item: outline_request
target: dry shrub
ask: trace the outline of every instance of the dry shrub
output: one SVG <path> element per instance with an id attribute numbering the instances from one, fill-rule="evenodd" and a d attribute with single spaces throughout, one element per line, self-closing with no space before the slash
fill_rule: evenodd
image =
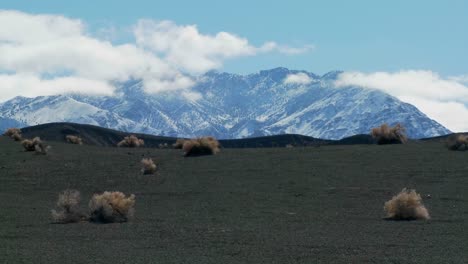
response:
<path id="1" fill-rule="evenodd" d="M 123 137 L 125 138 L 116 145 L 119 147 L 139 147 L 144 146 L 144 140 L 140 139 L 139 139 L 134 135 L 129 135 L 131 136 Z"/>
<path id="2" fill-rule="evenodd" d="M 219 142 L 213 137 L 201 137 L 199 138 L 192 139 L 188 140 L 185 140 L 183 145 L 182 148 L 184 152 L 184 156 L 188 156 L 209 155 L 213 155 L 219 152 L 221 150 L 219 149 L 220 145 Z"/>
<path id="3" fill-rule="evenodd" d="M 73 223 L 78 222 L 86 218 L 84 214 L 79 210 L 80 196 L 80 192 L 76 190 L 66 190 L 59 194 L 57 204 L 58 210 L 52 210 L 51 212 L 53 221 L 57 223 Z"/>
<path id="4" fill-rule="evenodd" d="M 39 154 L 47 154 L 48 151 L 50 147 L 43 143 L 39 137 L 35 137 L 34 139 L 30 140 L 31 139 L 26 139 L 21 142 L 22 146 L 24 147 L 26 151 L 34 151 Z"/>
<path id="5" fill-rule="evenodd" d="M 82 145 L 83 143 L 83 141 L 81 137 L 72 135 L 67 135 L 66 138 L 66 140 L 68 143 Z"/>
<path id="6" fill-rule="evenodd" d="M 428 211 L 422 203 L 422 199 L 420 195 L 416 191 L 412 189 L 408 189 L 404 188 L 401 192 L 385 203 L 384 208 L 386 212 L 389 219 L 396 220 L 415 220 L 422 219 L 426 220 L 430 218 Z"/>
<path id="7" fill-rule="evenodd" d="M 175 143 L 173 145 L 174 149 L 182 149 L 185 141 L 185 139 L 177 139 Z"/>
<path id="8" fill-rule="evenodd" d="M 4 133 L 4 135 L 9 137 L 15 140 L 16 141 L 21 141 L 22 139 L 21 130 L 17 128 L 8 128 Z"/>
<path id="9" fill-rule="evenodd" d="M 118 223 L 125 222 L 129 220 L 129 218 L 133 217 L 135 201 L 135 197 L 133 194 L 127 197 L 121 192 L 109 192 L 107 191 L 101 194 L 94 194 L 89 203 L 90 215 L 90 221 L 104 223 Z"/>
<path id="10" fill-rule="evenodd" d="M 142 173 L 146 175 L 147 174 L 154 174 L 156 171 L 157 167 L 155 163 L 154 163 L 152 159 L 148 158 L 143 158 L 141 161 L 142 169 Z"/>
<path id="11" fill-rule="evenodd" d="M 387 124 L 384 124 L 379 127 L 373 128 L 371 131 L 371 136 L 376 140 L 377 144 L 381 145 L 382 144 L 402 144 L 407 142 L 407 137 L 405 133 L 405 128 L 400 124 L 398 124 L 393 127 L 388 126 Z"/>
<path id="12" fill-rule="evenodd" d="M 453 150 L 464 151 L 468 150 L 468 136 L 466 136 L 462 134 L 456 134 L 451 136 L 447 139 L 447 140 L 446 144 L 448 149 Z"/>

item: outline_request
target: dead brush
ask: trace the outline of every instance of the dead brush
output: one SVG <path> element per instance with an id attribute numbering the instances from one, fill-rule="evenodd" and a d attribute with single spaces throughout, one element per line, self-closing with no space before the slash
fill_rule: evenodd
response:
<path id="1" fill-rule="evenodd" d="M 404 188 L 404 189 L 390 200 L 384 204 L 384 209 L 387 215 L 388 219 L 395 220 L 417 220 L 421 219 L 426 220 L 430 219 L 428 211 L 422 203 L 422 198 L 416 191 L 412 189 L 408 189 Z"/>
<path id="2" fill-rule="evenodd" d="M 184 156 L 190 156 L 209 155 L 213 155 L 219 152 L 220 150 L 220 145 L 218 141 L 213 137 L 201 137 L 199 138 L 192 139 L 188 140 L 185 140 L 182 149 L 184 153 Z"/>
<path id="3" fill-rule="evenodd" d="M 177 139 L 175 143 L 173 144 L 173 148 L 176 149 L 182 149 L 183 145 L 184 145 L 185 139 Z"/>
<path id="4" fill-rule="evenodd" d="M 388 144 L 402 144 L 407 142 L 407 137 L 405 133 L 406 129 L 400 124 L 398 124 L 393 127 L 388 126 L 387 124 L 384 124 L 379 127 L 373 128 L 370 133 L 372 137 L 379 145 Z"/>
<path id="5" fill-rule="evenodd" d="M 4 133 L 4 134 L 2 135 L 7 136 L 15 140 L 16 141 L 21 141 L 22 139 L 22 137 L 21 130 L 17 128 L 8 128 Z"/>
<path id="6" fill-rule="evenodd" d="M 462 134 L 454 134 L 447 138 L 446 145 L 449 150 L 461 151 L 465 151 L 468 150 L 468 136 L 466 136 Z"/>
<path id="7" fill-rule="evenodd" d="M 118 223 L 127 222 L 131 217 L 132 219 L 134 213 L 135 197 L 133 194 L 127 197 L 121 192 L 112 192 L 106 191 L 101 194 L 94 194 L 91 199 L 89 203 L 90 215 L 90 221 L 94 222 L 103 223 Z"/>
<path id="8" fill-rule="evenodd" d="M 66 137 L 66 141 L 71 144 L 75 144 L 82 145 L 83 143 L 83 141 L 81 137 L 73 135 L 67 135 Z"/>
<path id="9" fill-rule="evenodd" d="M 83 220 L 86 220 L 86 216 L 81 212 L 79 208 L 80 198 L 80 191 L 67 189 L 59 194 L 57 204 L 58 210 L 51 210 L 52 219 L 56 223 L 62 223 L 62 224 L 79 222 Z"/>
<path id="10" fill-rule="evenodd" d="M 141 161 L 142 168 L 141 170 L 144 175 L 150 174 L 154 174 L 155 173 L 157 169 L 157 165 L 155 164 L 151 158 L 143 158 Z"/>
<path id="11" fill-rule="evenodd" d="M 42 142 L 42 140 L 38 137 L 36 137 L 31 140 L 30 139 L 26 139 L 21 142 L 22 145 L 26 151 L 34 151 L 39 154 L 47 154 L 47 153 L 50 148 L 51 147 Z"/>
<path id="12" fill-rule="evenodd" d="M 129 136 L 123 137 L 125 138 L 116 145 L 119 147 L 129 147 L 131 148 L 136 147 L 140 147 L 144 146 L 144 140 L 142 139 L 138 139 L 135 135 L 131 135 Z"/>

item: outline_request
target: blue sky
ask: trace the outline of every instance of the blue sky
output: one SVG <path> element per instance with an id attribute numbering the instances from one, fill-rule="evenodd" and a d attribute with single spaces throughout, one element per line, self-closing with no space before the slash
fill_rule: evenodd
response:
<path id="1" fill-rule="evenodd" d="M 105 26 L 114 26 L 118 28 L 131 27 L 138 19 L 147 18 L 158 20 L 171 20 L 178 24 L 197 24 L 201 33 L 212 34 L 221 31 L 227 31 L 246 38 L 252 43 L 258 45 L 269 40 L 292 45 L 314 44 L 315 50 L 299 56 L 284 56 L 280 54 L 270 54 L 226 61 L 223 69 L 230 72 L 248 73 L 277 66 L 308 70 L 321 74 L 334 69 L 370 72 L 377 71 L 394 71 L 408 69 L 422 69 L 434 71 L 446 76 L 467 74 L 468 68 L 468 14 L 468 1 L 459 0 L 439 1 L 403 1 L 399 0 L 389 1 L 265 1 L 261 0 L 213 1 L 208 0 L 190 1 L 173 0 L 169 1 L 78 1 L 43 0 L 39 1 L 11 1 L 0 5 L 1 9 L 13 9 L 33 13 L 44 13 L 59 14 L 84 20 L 92 30 Z M 124 39 L 130 36 L 120 35 Z"/>
<path id="2" fill-rule="evenodd" d="M 123 81 L 133 78 L 142 80 L 146 91 L 152 93 L 169 90 L 181 90 L 189 93 L 196 80 L 192 77 L 214 70 L 245 74 L 282 66 L 292 69 L 306 70 L 320 75 L 333 70 L 343 70 L 336 83 L 337 87 L 353 85 L 383 91 L 414 105 L 427 115 L 454 131 L 468 131 L 468 0 L 428 1 L 413 0 L 373 1 L 339 1 L 335 0 L 319 1 L 248 1 L 244 0 L 228 1 L 201 0 L 197 1 L 137 1 L 88 1 L 41 0 L 37 1 L 8 1 L 0 4 L 0 103 L 17 95 L 30 96 L 47 95 L 77 91 L 92 94 L 113 94 L 115 81 Z M 308 83 L 299 76 L 290 76 L 289 80 L 301 80 L 298 85 Z"/>

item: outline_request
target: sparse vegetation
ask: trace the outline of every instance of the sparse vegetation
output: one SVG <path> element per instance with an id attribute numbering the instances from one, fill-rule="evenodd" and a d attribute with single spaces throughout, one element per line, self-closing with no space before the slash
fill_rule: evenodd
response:
<path id="1" fill-rule="evenodd" d="M 81 137 L 73 135 L 67 135 L 66 138 L 66 140 L 68 143 L 82 145 L 83 143 L 83 141 Z"/>
<path id="2" fill-rule="evenodd" d="M 185 141 L 187 140 L 184 139 L 177 139 L 175 143 L 173 145 L 174 149 L 182 149 L 183 146 Z"/>
<path id="3" fill-rule="evenodd" d="M 79 210 L 80 196 L 80 191 L 67 189 L 59 194 L 57 204 L 58 210 L 52 210 L 51 212 L 53 221 L 57 223 L 74 223 L 86 219 L 85 215 Z"/>
<path id="4" fill-rule="evenodd" d="M 137 138 L 135 135 L 132 135 L 124 137 L 125 138 L 116 145 L 119 147 L 140 147 L 144 146 L 144 140 L 142 139 Z"/>
<path id="5" fill-rule="evenodd" d="M 49 150 L 50 146 L 48 146 L 44 143 L 42 141 L 39 137 L 36 137 L 31 140 L 30 139 L 26 139 L 21 142 L 22 145 L 26 151 L 34 151 L 39 154 L 47 154 L 48 150 Z"/>
<path id="6" fill-rule="evenodd" d="M 407 137 L 405 133 L 405 128 L 400 124 L 398 124 L 393 127 L 388 126 L 387 124 L 384 124 L 379 127 L 373 128 L 370 133 L 373 138 L 379 145 L 386 144 L 402 144 L 407 142 Z"/>
<path id="7" fill-rule="evenodd" d="M 384 208 L 386 212 L 389 219 L 396 220 L 415 220 L 422 219 L 426 220 L 430 218 L 428 211 L 422 203 L 422 199 L 420 195 L 416 191 L 412 189 L 408 189 L 404 188 L 404 189 L 390 200 L 385 203 Z"/>
<path id="8" fill-rule="evenodd" d="M 141 170 L 143 174 L 154 174 L 156 171 L 157 167 L 156 165 L 151 158 L 145 158 L 141 160 L 142 170 Z"/>
<path id="9" fill-rule="evenodd" d="M 201 137 L 195 139 L 185 140 L 182 148 L 185 156 L 211 155 L 213 155 L 219 152 L 220 150 L 220 145 L 218 141 L 213 137 Z"/>
<path id="10" fill-rule="evenodd" d="M 468 149 L 468 136 L 461 134 L 455 134 L 448 137 L 446 144 L 447 148 L 451 150 L 462 151 L 467 151 Z"/>
<path id="11" fill-rule="evenodd" d="M 17 128 L 10 128 L 6 130 L 3 135 L 6 136 L 7 136 L 15 140 L 16 141 L 21 141 L 22 139 L 22 137 L 21 130 Z"/>
<path id="12" fill-rule="evenodd" d="M 90 215 L 90 221 L 94 222 L 105 223 L 119 223 L 128 221 L 132 217 L 134 213 L 135 197 L 133 194 L 127 197 L 121 192 L 109 192 L 107 191 L 101 194 L 94 194 L 89 203 Z"/>

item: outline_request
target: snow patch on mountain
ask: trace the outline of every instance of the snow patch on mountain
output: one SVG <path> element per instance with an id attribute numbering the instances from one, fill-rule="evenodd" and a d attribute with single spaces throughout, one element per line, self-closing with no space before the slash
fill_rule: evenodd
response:
<path id="1" fill-rule="evenodd" d="M 59 95 L 30 98 L 18 97 L 0 104 L 0 128 L 5 129 L 6 124 L 20 126 L 33 125 L 51 122 L 73 122 L 97 125 L 129 132 L 138 132 L 170 136 L 188 137 L 211 135 L 221 138 L 236 138 L 287 133 L 292 133 L 330 139 L 338 139 L 360 133 L 368 133 L 370 129 L 383 123 L 395 124 L 400 122 L 406 127 L 410 137 L 417 138 L 436 136 L 451 132 L 425 115 L 412 105 L 402 102 L 396 98 L 380 91 L 351 86 L 338 88 L 333 83 L 341 72 L 336 71 L 320 76 L 303 71 L 293 71 L 282 67 L 248 75 L 211 72 L 197 78 L 197 84 L 192 88 L 192 92 L 202 96 L 194 99 L 175 92 L 167 92 L 151 95 L 144 92 L 142 82 L 135 80 L 122 84 L 114 96 Z M 284 82 L 289 76 L 299 76 L 298 82 Z"/>

